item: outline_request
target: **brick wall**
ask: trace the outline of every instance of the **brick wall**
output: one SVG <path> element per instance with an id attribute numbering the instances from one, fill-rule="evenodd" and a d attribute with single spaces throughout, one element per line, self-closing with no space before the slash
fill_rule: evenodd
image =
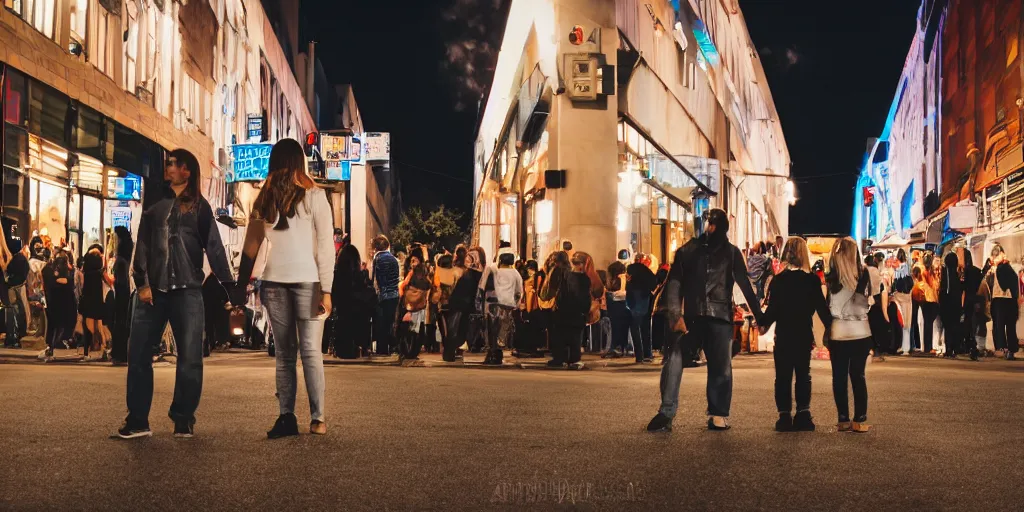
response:
<path id="1" fill-rule="evenodd" d="M 0 8 L 0 60 L 17 69 L 98 111 L 167 149 L 186 148 L 197 156 L 203 168 L 203 175 L 208 178 L 213 157 L 213 143 L 209 137 L 196 130 L 185 132 L 176 129 L 171 118 L 163 116 L 153 107 L 142 102 L 127 92 L 111 78 L 99 71 L 83 58 L 72 56 L 66 49 L 36 30 L 22 19 L 6 9 Z"/>

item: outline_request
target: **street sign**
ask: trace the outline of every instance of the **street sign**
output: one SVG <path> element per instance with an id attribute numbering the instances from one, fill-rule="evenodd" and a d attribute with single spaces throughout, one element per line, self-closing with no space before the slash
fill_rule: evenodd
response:
<path id="1" fill-rule="evenodd" d="M 248 139 L 257 139 L 261 138 L 263 129 L 263 119 L 261 115 L 256 115 L 251 114 L 247 116 Z"/>
<path id="2" fill-rule="evenodd" d="M 272 145 L 264 142 L 264 144 L 243 144 L 232 146 L 233 164 L 226 173 L 226 182 L 230 183 L 240 181 L 261 181 L 265 180 L 269 171 L 269 161 Z"/>
<path id="3" fill-rule="evenodd" d="M 347 161 L 326 161 L 326 179 L 332 181 L 351 181 L 351 162 Z"/>
<path id="4" fill-rule="evenodd" d="M 363 140 L 365 148 L 365 159 L 367 162 L 384 161 L 390 161 L 390 134 L 385 132 L 369 132 L 364 135 Z"/>

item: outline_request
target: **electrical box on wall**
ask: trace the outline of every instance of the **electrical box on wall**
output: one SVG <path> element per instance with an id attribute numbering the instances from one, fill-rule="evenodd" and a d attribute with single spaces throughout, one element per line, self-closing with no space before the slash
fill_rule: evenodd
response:
<path id="1" fill-rule="evenodd" d="M 601 96 L 613 95 L 615 91 L 615 66 L 604 64 L 605 58 L 603 54 L 595 53 L 576 53 L 564 55 L 564 73 L 566 90 L 571 101 L 596 101 Z"/>

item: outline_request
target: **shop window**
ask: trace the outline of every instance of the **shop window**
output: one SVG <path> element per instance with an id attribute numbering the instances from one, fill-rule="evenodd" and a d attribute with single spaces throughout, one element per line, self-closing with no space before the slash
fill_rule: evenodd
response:
<path id="1" fill-rule="evenodd" d="M 20 126 L 26 126 L 28 117 L 28 93 L 27 78 L 22 74 L 16 71 L 11 68 L 7 68 L 6 77 L 4 81 L 3 102 L 4 100 L 4 121 Z"/>
<path id="2" fill-rule="evenodd" d="M 24 176 L 21 172 L 11 168 L 5 167 L 3 170 L 3 204 L 5 209 L 21 209 L 25 207 L 22 200 L 22 191 Z"/>
<path id="3" fill-rule="evenodd" d="M 29 167 L 35 171 L 53 178 L 66 181 L 68 172 L 68 152 L 58 145 L 42 139 L 35 135 L 29 135 L 29 144 L 28 148 L 29 162 Z"/>
<path id="4" fill-rule="evenodd" d="M 87 190 L 98 193 L 102 192 L 104 171 L 103 164 L 98 160 L 81 154 L 77 163 L 72 170 L 72 175 L 77 186 L 81 190 Z"/>
<path id="5" fill-rule="evenodd" d="M 67 201 L 68 195 L 67 188 L 46 181 L 32 178 L 30 187 L 31 191 L 30 204 L 29 232 L 49 235 L 53 240 L 58 241 L 66 238 L 65 223 L 68 202 Z"/>
<path id="6" fill-rule="evenodd" d="M 99 158 L 101 155 L 101 146 L 104 127 L 103 116 L 97 111 L 78 103 L 77 107 L 78 113 L 75 125 L 72 139 L 73 143 L 73 148 Z"/>
<path id="7" fill-rule="evenodd" d="M 25 130 L 9 126 L 7 126 L 4 135 L 4 144 L 3 167 L 20 170 L 28 164 L 27 153 L 28 155 L 28 134 Z M 10 204 L 5 201 L 5 205 Z"/>
<path id="8" fill-rule="evenodd" d="M 30 87 L 29 110 L 29 131 L 50 140 L 63 142 L 65 138 L 65 122 L 68 112 L 69 98 L 56 90 L 37 82 L 33 82 Z"/>
<path id="9" fill-rule="evenodd" d="M 102 202 L 100 198 L 86 195 L 81 196 L 82 204 L 82 248 L 87 249 L 94 244 L 103 244 L 103 239 L 101 229 L 102 207 Z"/>

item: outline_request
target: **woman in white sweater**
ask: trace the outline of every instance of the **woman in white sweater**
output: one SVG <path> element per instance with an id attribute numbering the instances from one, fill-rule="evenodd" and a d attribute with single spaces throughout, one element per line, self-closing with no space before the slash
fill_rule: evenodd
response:
<path id="1" fill-rule="evenodd" d="M 326 424 L 323 410 L 325 385 L 321 344 L 325 318 L 332 308 L 331 296 L 334 268 L 333 218 L 324 190 L 316 187 L 306 168 L 306 158 L 301 144 L 291 139 L 284 139 L 274 145 L 269 158 L 269 174 L 254 204 L 245 244 L 238 282 L 244 287 L 251 275 L 253 263 L 264 239 L 270 244 L 262 279 L 262 302 L 268 313 L 276 346 L 276 384 L 281 414 L 267 436 L 272 439 L 299 434 L 297 420 L 294 413 L 297 383 L 296 354 L 301 354 L 311 416 L 310 433 L 326 434 Z"/>

